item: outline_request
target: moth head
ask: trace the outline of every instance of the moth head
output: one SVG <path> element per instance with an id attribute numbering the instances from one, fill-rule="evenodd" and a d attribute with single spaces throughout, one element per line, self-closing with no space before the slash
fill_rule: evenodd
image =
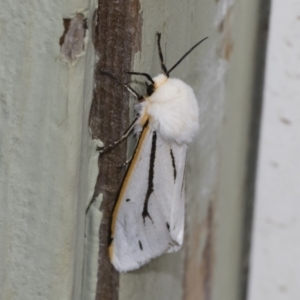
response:
<path id="1" fill-rule="evenodd" d="M 147 84 L 147 95 L 150 96 L 154 93 L 154 91 L 164 84 L 168 79 L 168 77 L 164 74 L 160 74 L 153 78 L 153 83 L 149 84 Z"/>
<path id="2" fill-rule="evenodd" d="M 150 84 L 146 83 L 147 89 L 147 96 L 151 96 L 155 90 L 154 84 Z"/>

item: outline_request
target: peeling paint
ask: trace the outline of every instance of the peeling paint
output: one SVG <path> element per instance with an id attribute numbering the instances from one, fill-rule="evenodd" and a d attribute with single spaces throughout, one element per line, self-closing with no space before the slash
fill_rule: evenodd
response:
<path id="1" fill-rule="evenodd" d="M 230 60 L 233 49 L 232 28 L 233 7 L 230 7 L 226 13 L 223 19 L 220 23 L 218 27 L 218 29 L 221 35 L 221 44 L 220 53 L 219 55 L 223 58 L 228 61 Z"/>
<path id="2" fill-rule="evenodd" d="M 97 278 L 98 269 L 99 237 L 99 228 L 102 220 L 103 214 L 100 210 L 100 207 L 103 200 L 103 195 L 99 193 L 99 196 L 94 200 L 89 209 L 87 213 L 86 219 L 85 242 L 84 263 L 83 278 L 82 299 L 87 300 L 94 300 L 96 296 Z"/>
<path id="3" fill-rule="evenodd" d="M 71 19 L 63 19 L 64 28 L 65 28 L 64 32 L 59 41 L 59 45 L 61 46 L 61 56 L 62 60 L 70 64 L 74 64 L 78 58 L 84 54 L 85 44 L 85 39 L 87 27 L 87 23 L 85 18 L 82 13 L 78 13 Z"/>
<path id="4" fill-rule="evenodd" d="M 231 9 L 235 2 L 235 0 L 219 0 L 217 4 L 217 10 L 214 23 L 216 27 L 220 26 L 220 25 L 224 19 L 229 10 Z"/>
<path id="5" fill-rule="evenodd" d="M 211 300 L 212 290 L 213 275 L 214 257 L 215 253 L 214 248 L 215 243 L 214 240 L 215 236 L 214 231 L 214 224 L 215 206 L 212 201 L 209 205 L 205 220 L 198 225 L 196 223 L 193 227 L 192 237 L 190 238 L 191 242 L 187 250 L 186 259 L 186 272 L 184 284 L 184 300 Z M 204 245 L 200 244 L 204 241 Z"/>

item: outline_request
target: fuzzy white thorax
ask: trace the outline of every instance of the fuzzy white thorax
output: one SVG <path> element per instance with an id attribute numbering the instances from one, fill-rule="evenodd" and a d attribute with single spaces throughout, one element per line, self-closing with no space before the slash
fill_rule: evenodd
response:
<path id="1" fill-rule="evenodd" d="M 156 130 L 165 141 L 175 142 L 178 144 L 186 144 L 190 143 L 198 131 L 199 125 L 199 110 L 197 101 L 192 88 L 179 79 L 169 78 L 165 74 L 161 74 L 153 78 L 154 82 L 154 91 L 152 95 L 145 98 L 145 101 L 141 105 L 141 119 L 146 112 L 149 116 L 149 121 L 154 130 Z"/>

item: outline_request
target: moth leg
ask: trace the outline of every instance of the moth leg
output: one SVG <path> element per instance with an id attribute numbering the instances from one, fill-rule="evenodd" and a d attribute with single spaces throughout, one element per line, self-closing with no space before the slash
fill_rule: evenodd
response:
<path id="1" fill-rule="evenodd" d="M 133 155 L 122 164 L 118 166 L 117 167 L 119 171 L 120 171 L 130 163 L 133 157 Z"/>
<path id="2" fill-rule="evenodd" d="M 129 159 L 128 159 L 122 164 L 118 166 L 117 167 L 119 171 L 120 171 L 129 164 L 130 164 L 133 158 L 134 154 L 133 153 Z M 140 134 L 138 132 L 137 135 L 137 141 L 138 139 Z M 134 148 L 135 148 L 137 147 L 137 143 L 139 142 L 137 142 Z"/>
<path id="3" fill-rule="evenodd" d="M 138 118 L 136 117 L 124 133 L 119 139 L 110 144 L 106 147 L 102 148 L 98 147 L 97 151 L 101 151 L 101 153 L 104 153 L 109 151 L 115 147 L 119 144 L 124 140 L 128 138 L 128 137 L 132 132 L 137 122 Z"/>
<path id="4" fill-rule="evenodd" d="M 117 78 L 117 77 L 112 74 L 108 72 L 103 70 L 104 71 L 100 71 L 101 74 L 106 75 L 110 77 L 116 81 L 125 88 L 135 97 L 140 101 L 141 101 L 145 98 L 142 96 L 138 93 L 131 87 L 128 84 L 124 83 Z"/>

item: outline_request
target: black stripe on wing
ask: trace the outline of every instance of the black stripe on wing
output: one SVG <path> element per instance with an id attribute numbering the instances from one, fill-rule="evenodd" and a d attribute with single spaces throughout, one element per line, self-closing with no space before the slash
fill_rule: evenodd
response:
<path id="1" fill-rule="evenodd" d="M 171 161 L 172 161 L 173 171 L 174 177 L 174 181 L 176 180 L 177 172 L 176 168 L 175 159 L 172 149 L 170 149 Z"/>
<path id="2" fill-rule="evenodd" d="M 148 208 L 148 204 L 150 196 L 152 193 L 154 189 L 153 181 L 154 177 L 154 169 L 155 161 L 156 147 L 157 135 L 155 131 L 153 131 L 152 139 L 152 143 L 151 150 L 149 167 L 148 182 L 148 186 L 146 195 L 145 199 L 144 204 L 142 215 L 144 223 L 145 225 L 145 218 L 148 217 L 149 217 L 153 224 L 153 221 L 149 213 Z"/>

